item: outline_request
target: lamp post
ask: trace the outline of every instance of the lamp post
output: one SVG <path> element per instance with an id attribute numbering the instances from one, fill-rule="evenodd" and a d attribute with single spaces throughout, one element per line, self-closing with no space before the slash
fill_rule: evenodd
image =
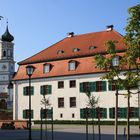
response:
<path id="1" fill-rule="evenodd" d="M 30 91 L 28 91 L 29 95 L 29 140 L 32 140 L 31 131 L 31 77 L 35 69 L 35 67 L 31 65 L 27 65 L 29 66 L 26 66 L 26 74 L 28 75 L 29 79 L 29 86 L 28 90 Z"/>

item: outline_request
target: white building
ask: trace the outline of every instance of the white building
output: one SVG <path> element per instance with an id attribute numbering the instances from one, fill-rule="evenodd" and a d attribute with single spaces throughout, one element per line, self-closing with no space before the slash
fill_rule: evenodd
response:
<path id="1" fill-rule="evenodd" d="M 11 81 L 13 77 L 15 71 L 15 67 L 14 54 L 14 43 L 12 42 L 14 39 L 14 37 L 10 34 L 8 28 L 8 24 L 5 32 L 2 36 L 0 40 L 0 109 L 12 109 L 13 105 L 13 86 Z"/>
<path id="2" fill-rule="evenodd" d="M 67 37 L 53 45 L 49 47 L 29 58 L 23 61 L 19 62 L 19 67 L 17 73 L 13 79 L 14 85 L 14 97 L 13 95 L 14 103 L 14 108 L 13 112 L 14 120 L 19 120 L 28 119 L 29 98 L 28 93 L 28 77 L 26 74 L 26 66 L 30 64 L 34 66 L 35 70 L 32 76 L 31 84 L 32 88 L 32 102 L 31 106 L 32 110 L 32 119 L 36 120 L 40 120 L 40 113 L 41 107 L 45 108 L 41 103 L 44 93 L 50 104 L 52 104 L 47 108 L 49 109 L 53 106 L 53 114 L 54 120 L 78 120 L 83 119 L 83 108 L 87 107 L 88 101 L 87 95 L 82 92 L 83 88 L 82 82 L 90 82 L 91 88 L 91 93 L 97 97 L 99 97 L 99 101 L 98 105 L 101 109 L 101 119 L 108 120 L 112 120 L 114 116 L 115 96 L 115 88 L 106 81 L 102 81 L 100 78 L 103 74 L 102 70 L 97 69 L 93 58 L 95 54 L 101 53 L 105 53 L 106 49 L 104 43 L 109 40 L 116 40 L 118 41 L 117 45 L 118 55 L 122 55 L 125 50 L 124 45 L 122 41 L 122 36 L 117 32 L 111 28 L 104 31 L 98 32 L 79 35 L 74 35 L 74 33 L 69 33 Z M 119 96 L 120 118 L 125 120 L 126 116 L 127 104 L 127 99 L 123 96 Z M 136 119 L 138 116 L 138 109 L 136 100 L 138 95 L 133 95 L 131 99 L 131 115 L 132 119 Z M 94 111 L 94 116 L 97 117 L 96 109 Z M 123 94 L 126 91 L 120 90 Z"/>

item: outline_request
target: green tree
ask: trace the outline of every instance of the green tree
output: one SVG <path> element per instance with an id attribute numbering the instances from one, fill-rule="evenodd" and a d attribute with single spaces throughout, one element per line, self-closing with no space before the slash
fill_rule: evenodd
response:
<path id="1" fill-rule="evenodd" d="M 124 53 L 123 57 L 120 59 L 119 63 L 117 63 L 114 65 L 113 61 L 118 57 L 120 58 L 119 54 L 116 49 L 116 45 L 117 41 L 111 40 L 108 41 L 104 44 L 107 46 L 106 55 L 96 55 L 95 58 L 96 63 L 97 67 L 105 71 L 106 72 L 102 78 L 107 80 L 112 83 L 115 84 L 116 88 L 116 108 L 115 112 L 116 124 L 116 132 L 115 139 L 117 139 L 117 118 L 118 98 L 118 90 L 121 86 L 122 87 L 127 90 L 127 140 L 130 140 L 130 132 L 129 117 L 130 111 L 129 113 L 130 103 L 130 95 L 133 94 L 131 91 L 132 88 L 138 86 L 138 84 L 140 80 L 140 54 L 140 5 L 138 5 L 128 9 L 129 15 L 128 19 L 126 20 L 128 21 L 127 25 L 125 29 L 126 30 L 126 34 L 124 37 L 124 42 L 126 46 L 126 50 Z M 125 78 L 122 79 L 120 75 L 123 75 Z"/>

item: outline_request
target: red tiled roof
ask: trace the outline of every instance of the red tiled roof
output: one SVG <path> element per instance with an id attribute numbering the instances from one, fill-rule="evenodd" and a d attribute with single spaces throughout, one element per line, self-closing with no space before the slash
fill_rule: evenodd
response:
<path id="1" fill-rule="evenodd" d="M 36 68 L 32 76 L 32 78 L 44 78 L 60 76 L 66 76 L 82 74 L 88 74 L 100 72 L 103 72 L 95 67 L 95 62 L 93 62 L 93 56 L 98 53 L 105 53 L 106 49 L 105 45 L 104 45 L 106 41 L 111 40 L 115 40 L 119 42 L 116 45 L 117 50 L 120 51 L 118 55 L 122 55 L 125 48 L 123 41 L 123 37 L 117 32 L 113 30 L 111 31 L 105 31 L 80 35 L 79 35 L 72 37 L 66 38 L 59 42 L 46 49 L 31 57 L 25 60 L 20 62 L 18 70 L 13 80 L 18 80 L 27 79 L 28 77 L 26 74 L 26 68 L 27 64 L 31 64 Z M 69 71 L 68 67 L 68 63 L 70 60 L 74 60 L 78 62 L 78 67 L 75 69 L 77 70 Z M 50 64 L 51 64 L 52 68 L 50 72 L 46 73 L 43 73 L 43 66 L 46 62 Z M 65 52 L 61 54 L 56 54 L 59 50 L 63 50 Z M 90 46 L 96 46 L 96 48 L 92 50 L 89 49 Z M 79 48 L 79 51 L 75 52 L 73 52 L 74 47 L 75 48 Z"/>
<path id="2" fill-rule="evenodd" d="M 116 40 L 119 42 L 116 44 L 117 50 L 124 50 L 124 46 L 122 38 L 124 37 L 114 30 L 111 31 L 106 31 L 91 33 L 79 35 L 76 35 L 72 37 L 68 37 L 47 48 L 31 57 L 18 63 L 20 64 L 19 65 L 35 63 L 40 62 L 50 61 L 54 60 L 70 58 L 84 56 L 89 56 L 98 53 L 105 52 L 106 48 L 104 44 L 105 44 L 106 41 L 111 40 Z M 94 46 L 98 47 L 92 50 L 88 48 L 90 47 L 90 46 Z M 75 48 L 79 48 L 79 51 L 77 52 L 73 52 L 74 47 Z M 64 51 L 63 52 L 62 54 L 58 54 L 56 53 L 60 50 Z"/>

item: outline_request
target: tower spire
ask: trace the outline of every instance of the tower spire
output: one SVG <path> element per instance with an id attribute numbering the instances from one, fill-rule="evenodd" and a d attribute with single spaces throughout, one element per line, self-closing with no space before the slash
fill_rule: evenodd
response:
<path id="1" fill-rule="evenodd" d="M 11 42 L 15 39 L 14 38 L 10 33 L 8 27 L 8 18 L 6 24 L 7 24 L 5 33 L 2 35 L 2 41 Z"/>

